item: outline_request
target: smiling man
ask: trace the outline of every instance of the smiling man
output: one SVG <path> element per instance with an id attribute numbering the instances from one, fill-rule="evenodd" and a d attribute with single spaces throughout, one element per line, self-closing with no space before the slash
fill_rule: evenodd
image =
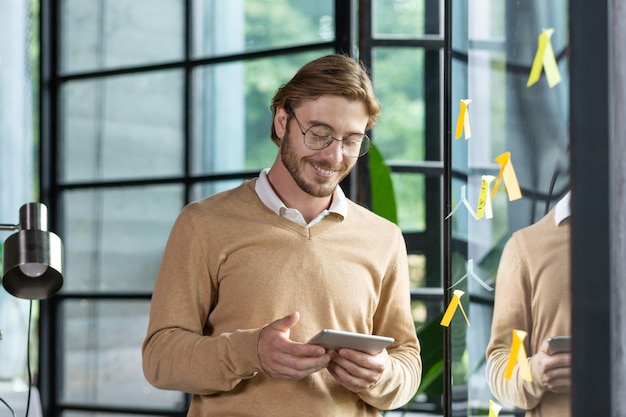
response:
<path id="1" fill-rule="evenodd" d="M 279 88 L 271 104 L 273 115 L 271 138 L 280 148 L 273 166 L 236 188 L 190 204 L 183 209 L 171 231 L 154 289 L 148 331 L 143 347 L 143 368 L 147 379 L 156 387 L 193 393 L 188 416 L 379 416 L 379 409 L 399 408 L 411 399 L 421 380 L 420 347 L 411 317 L 407 254 L 400 228 L 347 199 L 338 185 L 371 146 L 365 131 L 374 126 L 381 109 L 370 80 L 361 63 L 339 54 L 319 58 L 302 67 L 288 83 Z M 330 351 L 306 342 L 324 328 L 393 337 L 394 341 L 387 349 L 368 353 L 346 348 Z"/>

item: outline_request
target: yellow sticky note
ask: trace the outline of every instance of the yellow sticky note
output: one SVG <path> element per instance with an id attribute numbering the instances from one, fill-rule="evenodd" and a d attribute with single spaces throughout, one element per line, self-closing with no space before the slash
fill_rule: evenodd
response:
<path id="1" fill-rule="evenodd" d="M 465 139 L 468 140 L 471 136 L 471 131 L 469 119 L 469 112 L 467 107 L 472 100 L 470 99 L 464 99 L 460 101 L 460 109 L 459 114 L 457 119 L 455 139 L 458 139 L 462 134 L 465 130 Z"/>
<path id="2" fill-rule="evenodd" d="M 502 179 L 504 179 L 509 201 L 513 201 L 522 198 L 521 192 L 515 171 L 512 164 L 510 156 L 510 152 L 507 151 L 495 158 L 495 161 L 500 164 L 500 170 L 492 191 L 491 197 L 494 198 L 496 194 Z"/>
<path id="3" fill-rule="evenodd" d="M 538 38 L 538 46 L 531 69 L 527 83 L 527 88 L 533 85 L 540 79 L 542 68 L 545 72 L 549 87 L 551 88 L 560 83 L 561 79 L 560 72 L 555 57 L 551 41 L 551 37 L 554 32 L 554 29 L 544 29 Z"/>
<path id="4" fill-rule="evenodd" d="M 498 417 L 500 410 L 501 412 L 502 406 L 490 400 L 489 403 L 489 413 L 488 417 Z"/>
<path id="5" fill-rule="evenodd" d="M 491 197 L 489 192 L 490 184 L 495 177 L 491 175 L 483 175 L 481 182 L 481 187 L 479 195 L 479 199 L 477 208 L 476 217 L 481 219 L 484 215 L 487 219 L 493 218 L 493 215 Z"/>
<path id="6" fill-rule="evenodd" d="M 446 310 L 440 323 L 443 326 L 448 327 L 453 316 L 458 306 L 462 312 L 469 327 L 470 324 L 468 318 L 460 302 L 460 297 L 465 293 L 461 290 L 456 290 L 453 292 L 453 296 Z"/>
<path id="7" fill-rule="evenodd" d="M 529 367 L 526 353 L 523 342 L 527 334 L 525 331 L 519 330 L 512 330 L 512 344 L 508 362 L 505 371 L 505 377 L 508 381 L 511 377 L 516 364 L 519 365 L 522 378 L 528 381 L 532 381 L 532 375 Z"/>

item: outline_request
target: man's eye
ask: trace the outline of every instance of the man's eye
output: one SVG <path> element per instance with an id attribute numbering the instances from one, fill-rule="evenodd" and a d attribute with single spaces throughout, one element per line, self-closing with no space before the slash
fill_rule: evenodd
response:
<path id="1" fill-rule="evenodd" d="M 313 137 L 314 138 L 318 140 L 328 140 L 330 136 L 330 134 L 328 131 L 324 130 L 311 130 L 310 132 Z"/>
<path id="2" fill-rule="evenodd" d="M 329 136 L 327 135 L 315 133 L 312 133 L 313 137 L 316 139 L 323 140 L 327 140 Z"/>

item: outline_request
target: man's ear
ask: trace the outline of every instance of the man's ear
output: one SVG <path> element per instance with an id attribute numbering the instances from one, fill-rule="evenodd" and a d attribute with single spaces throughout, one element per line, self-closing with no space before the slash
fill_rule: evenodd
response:
<path id="1" fill-rule="evenodd" d="M 275 131 L 278 137 L 281 139 L 284 137 L 287 127 L 286 129 L 288 118 L 288 114 L 283 107 L 279 107 L 276 111 L 273 122 Z"/>

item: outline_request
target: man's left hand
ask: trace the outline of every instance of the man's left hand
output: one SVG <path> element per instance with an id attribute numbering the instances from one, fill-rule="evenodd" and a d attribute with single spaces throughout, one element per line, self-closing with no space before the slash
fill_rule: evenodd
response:
<path id="1" fill-rule="evenodd" d="M 350 349 L 343 348 L 336 351 L 330 351 L 331 361 L 328 365 L 327 369 L 335 379 L 338 382 L 347 389 L 353 392 L 359 392 L 369 388 L 375 384 L 379 380 L 385 369 L 389 360 L 389 358 L 386 348 L 375 354 L 366 353 Z"/>

